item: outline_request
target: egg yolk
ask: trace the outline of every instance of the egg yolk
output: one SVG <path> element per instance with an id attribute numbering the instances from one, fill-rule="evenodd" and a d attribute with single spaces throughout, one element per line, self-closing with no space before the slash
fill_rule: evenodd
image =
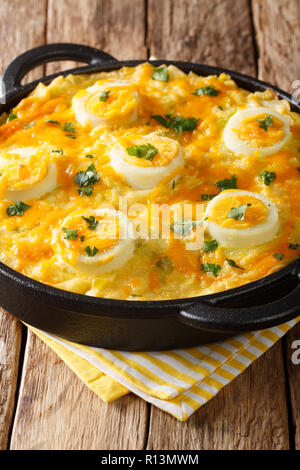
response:
<path id="1" fill-rule="evenodd" d="M 125 161 L 128 163 L 135 166 L 144 167 L 159 167 L 168 165 L 178 154 L 179 151 L 177 143 L 172 141 L 171 139 L 161 139 L 158 137 L 152 137 L 148 138 L 147 137 L 143 138 L 139 138 L 132 140 L 123 141 L 122 143 L 125 147 L 125 148 L 149 144 L 153 146 L 157 151 L 157 152 L 153 159 L 141 158 L 135 156 L 129 155 L 126 150 Z"/>
<path id="2" fill-rule="evenodd" d="M 95 217 L 97 226 L 93 229 L 89 229 L 89 223 L 79 215 L 76 216 L 67 222 L 66 227 L 63 226 L 61 238 L 65 250 L 71 254 L 71 258 L 75 263 L 78 255 L 88 256 L 86 248 L 90 247 L 91 251 L 95 250 L 95 255 L 99 255 L 104 254 L 116 246 L 120 238 L 120 227 L 118 218 L 112 215 L 107 214 L 105 215 Z M 106 263 L 112 259 L 112 255 L 110 258 L 106 257 L 102 260 L 97 261 L 97 264 Z M 71 232 L 71 238 L 67 238 L 69 236 Z"/>
<path id="3" fill-rule="evenodd" d="M 226 228 L 243 229 L 253 227 L 263 223 L 266 221 L 268 213 L 268 209 L 264 202 L 254 197 L 246 195 L 244 196 L 241 195 L 233 197 L 233 196 L 222 199 L 213 207 L 211 219 L 220 226 Z M 236 217 L 228 217 L 234 207 L 235 208 L 239 209 L 240 215 L 237 214 Z"/>
<path id="4" fill-rule="evenodd" d="M 30 186 L 42 180 L 46 176 L 48 169 L 48 165 L 44 162 L 37 162 L 20 163 L 19 165 L 9 167 L 3 174 L 4 178 L 3 179 L 11 190 L 18 190 L 25 189 Z"/>
<path id="5" fill-rule="evenodd" d="M 258 147 L 268 147 L 276 144 L 280 142 L 284 137 L 284 132 L 283 123 L 276 117 L 272 116 L 271 125 L 267 125 L 268 123 L 268 113 L 256 116 L 252 116 L 243 120 L 242 126 L 237 129 L 234 129 L 240 140 L 244 141 L 246 144 Z"/>
<path id="6" fill-rule="evenodd" d="M 121 120 L 130 119 L 137 106 L 137 95 L 135 89 L 132 87 L 122 87 L 114 86 L 110 88 L 108 87 L 97 91 L 90 95 L 86 102 L 86 108 L 89 113 L 95 116 L 104 118 L 111 123 L 119 123 Z"/>

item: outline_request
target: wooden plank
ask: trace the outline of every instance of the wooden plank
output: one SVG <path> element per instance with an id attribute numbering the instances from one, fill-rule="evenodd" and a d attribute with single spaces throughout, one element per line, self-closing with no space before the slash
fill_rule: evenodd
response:
<path id="1" fill-rule="evenodd" d="M 87 0 L 77 0 L 75 9 L 73 0 L 64 0 L 63 2 L 55 0 L 49 0 L 48 13 L 48 23 L 47 42 L 71 42 L 84 44 L 99 48 L 121 60 L 130 59 L 142 59 L 147 57 L 147 49 L 145 43 L 145 12 L 143 0 Z M 53 64 L 47 65 L 47 73 L 54 73 L 62 69 L 61 64 Z M 67 61 L 64 65 L 65 69 L 76 66 L 75 62 Z"/>
<path id="2" fill-rule="evenodd" d="M 20 348 L 22 332 L 21 331 L 21 324 L 14 318 L 1 308 L 0 310 L 0 450 L 5 450 L 7 447 L 10 429 L 12 424 L 13 413 L 15 405 L 15 396 L 17 384 Z"/>
<path id="3" fill-rule="evenodd" d="M 286 356 L 288 377 L 290 398 L 291 399 L 292 423 L 292 439 L 295 449 L 300 450 L 300 399 L 299 395 L 300 373 L 300 324 L 299 324 L 289 332 L 284 343 L 284 353 Z"/>
<path id="4" fill-rule="evenodd" d="M 132 396 L 125 397 L 114 403 L 106 404 L 86 387 L 51 350 L 30 333 L 26 348 L 26 360 L 24 364 L 20 396 L 12 436 L 11 449 L 140 449 L 144 446 L 147 427 L 148 412 L 146 403 Z M 47 42 L 78 42 L 101 48 L 119 58 L 146 57 L 144 15 L 144 2 L 140 0 L 109 1 L 85 0 L 77 0 L 75 8 L 73 0 L 48 0 Z M 71 62 L 47 65 L 47 74 L 75 65 Z"/>
<path id="5" fill-rule="evenodd" d="M 252 0 L 253 14 L 257 44 L 259 53 L 258 55 L 259 77 L 280 86 L 290 92 L 296 91 L 291 88 L 293 80 L 300 80 L 300 4 L 299 0 Z"/>
<path id="6" fill-rule="evenodd" d="M 149 24 L 147 41 L 151 55 L 161 59 L 186 60 L 235 69 L 245 73 L 253 74 L 255 70 L 255 64 L 249 7 L 248 0 L 214 0 L 210 1 L 202 0 L 192 0 L 188 1 L 176 0 L 171 1 L 149 0 L 148 5 Z"/>
<path id="7" fill-rule="evenodd" d="M 278 0 L 275 2 L 271 0 L 252 0 L 253 16 L 257 43 L 259 55 L 259 77 L 270 82 L 275 84 L 291 93 L 296 91 L 292 86 L 293 82 L 300 79 L 300 5 L 299 0 Z M 284 348 L 283 353 L 285 354 L 288 367 L 289 392 L 291 401 L 292 420 L 294 424 L 291 439 L 293 445 L 300 450 L 300 401 L 299 390 L 300 366 L 293 365 L 291 361 L 291 346 L 294 340 L 300 339 L 300 329 L 299 325 L 295 329 L 290 331 L 284 344 Z"/>
<path id="8" fill-rule="evenodd" d="M 54 352 L 33 334 L 29 333 L 28 343 L 25 356 L 24 369 L 21 386 L 20 395 L 11 442 L 11 449 L 48 449 L 52 450 L 113 449 L 143 449 L 146 434 L 147 414 L 147 406 L 143 401 L 131 396 L 126 396 L 110 404 L 105 404 L 77 378 L 74 374 Z"/>
<path id="9" fill-rule="evenodd" d="M 185 449 L 223 450 L 267 449 L 289 449 L 289 440 L 287 411 L 285 405 L 285 399 L 284 376 L 282 370 L 282 357 L 280 344 L 277 344 L 262 357 L 253 363 L 247 370 L 221 391 L 218 395 L 199 410 L 185 423 L 181 423 L 157 409 L 152 408 L 149 437 L 147 449 Z M 166 429 L 162 434 L 161 429 Z"/>
<path id="10" fill-rule="evenodd" d="M 45 22 L 46 0 L 41 0 L 37 2 L 34 0 L 29 0 L 25 3 L 17 0 L 2 0 L 0 4 L 1 27 L 0 32 L 0 69 L 1 73 L 11 60 L 13 60 L 17 55 L 26 50 L 44 42 L 45 34 Z M 14 411 L 21 340 L 21 324 L 4 310 L 0 309 L 0 449 L 5 449 L 8 444 L 9 434 Z M 43 69 L 39 67 L 27 76 L 27 80 L 31 80 L 41 75 Z M 24 29 L 20 26 L 24 24 Z"/>
<path id="11" fill-rule="evenodd" d="M 284 370 L 280 343 L 255 362 L 251 367 L 210 402 L 202 408 L 185 424 L 180 423 L 152 406 L 148 445 L 148 449 L 238 449 L 248 449 L 273 448 L 284 449 L 289 447 L 289 438 L 287 412 L 285 401 Z M 159 0 L 149 0 L 149 17 L 148 44 L 151 55 L 168 58 L 197 61 L 225 67 L 255 75 L 254 46 L 249 5 L 248 1 L 216 0 L 208 2 L 201 0 L 194 2 L 164 1 L 158 9 Z M 233 22 L 233 17 L 239 20 Z M 161 429 L 166 429 L 162 434 Z"/>

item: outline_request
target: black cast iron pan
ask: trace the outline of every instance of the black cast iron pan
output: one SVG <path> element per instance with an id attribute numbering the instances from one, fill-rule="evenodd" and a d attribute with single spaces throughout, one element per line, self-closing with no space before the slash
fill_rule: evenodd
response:
<path id="1" fill-rule="evenodd" d="M 0 262 L 0 302 L 3 307 L 28 324 L 76 342 L 113 349 L 136 350 L 151 350 L 188 347 L 217 340 L 236 333 L 273 326 L 293 318 L 300 312 L 300 260 L 299 258 L 277 272 L 264 278 L 240 287 L 216 294 L 193 298 L 168 301 L 126 301 L 96 298 L 73 293 L 47 286 L 18 273 Z M 8 66 L 2 77 L 4 94 L 0 106 L 0 113 L 7 111 L 36 87 L 39 82 L 48 83 L 59 75 L 90 73 L 106 70 L 118 69 L 123 66 L 134 66 L 144 61 L 118 61 L 104 52 L 94 48 L 72 44 L 51 44 L 32 49 L 19 56 Z M 278 95 L 290 102 L 293 110 L 300 112 L 300 106 L 293 102 L 291 95 L 267 83 L 229 70 L 193 63 L 170 61 L 153 61 L 153 65 L 173 64 L 186 72 L 192 71 L 200 75 L 227 73 L 236 81 L 239 86 L 253 92 L 273 88 Z M 19 83 L 24 75 L 33 68 L 44 63 L 58 60 L 73 60 L 87 63 L 88 65 L 43 78 L 24 86 Z"/>

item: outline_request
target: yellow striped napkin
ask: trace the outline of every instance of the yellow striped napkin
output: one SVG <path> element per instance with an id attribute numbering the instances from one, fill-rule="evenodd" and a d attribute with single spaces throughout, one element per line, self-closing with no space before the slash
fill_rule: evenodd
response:
<path id="1" fill-rule="evenodd" d="M 182 421 L 186 420 L 200 407 L 206 403 L 282 337 L 286 332 L 300 320 L 299 317 L 281 325 L 264 330 L 245 333 L 223 341 L 193 348 L 156 352 L 125 352 L 85 346 L 67 341 L 44 332 L 31 328 L 36 334 L 58 354 L 86 385 L 105 401 L 110 402 L 126 394 L 130 391 Z"/>

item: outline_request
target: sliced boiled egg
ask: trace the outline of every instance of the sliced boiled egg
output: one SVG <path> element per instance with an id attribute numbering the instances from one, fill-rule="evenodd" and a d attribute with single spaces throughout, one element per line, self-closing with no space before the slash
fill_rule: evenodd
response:
<path id="1" fill-rule="evenodd" d="M 275 237 L 279 227 L 279 220 L 277 208 L 273 202 L 260 194 L 243 190 L 225 190 L 209 202 L 205 212 L 207 219 L 204 225 L 212 237 L 217 240 L 220 245 L 229 248 L 243 248 L 258 245 L 270 241 Z"/>
<path id="2" fill-rule="evenodd" d="M 184 164 L 184 161 L 181 148 L 177 141 L 168 137 L 160 136 L 156 134 L 149 134 L 145 136 L 125 137 L 121 139 L 111 148 L 110 153 L 111 164 L 117 174 L 121 174 L 126 181 L 128 185 L 136 189 L 153 189 L 162 179 L 171 174 L 179 167 Z"/>
<path id="3" fill-rule="evenodd" d="M 285 117 L 273 109 L 264 107 L 250 107 L 238 111 L 231 116 L 226 125 L 223 132 L 224 143 L 229 150 L 236 154 L 241 154 L 245 156 L 251 155 L 258 151 L 261 156 L 269 155 L 276 152 L 282 148 L 290 136 L 290 124 L 286 117 Z"/>
<path id="4" fill-rule="evenodd" d="M 105 125 L 111 126 L 131 123 L 137 119 L 137 114 L 139 99 L 138 91 L 135 85 L 124 81 L 120 82 L 109 82 L 100 80 L 90 87 L 84 90 L 79 91 L 73 98 L 72 103 L 72 108 L 79 123 L 84 126 L 89 125 L 94 128 Z"/>
<path id="5" fill-rule="evenodd" d="M 54 231 L 53 240 L 53 247 L 59 257 L 74 268 L 92 275 L 111 271 L 121 267 L 132 257 L 135 245 L 132 226 L 130 221 L 124 214 L 109 207 L 92 210 L 73 212 L 62 222 L 61 227 Z"/>
<path id="6" fill-rule="evenodd" d="M 25 164 L 21 164 L 8 168 L 6 175 L 7 186 L 4 195 L 6 199 L 13 201 L 37 199 L 54 190 L 57 186 L 57 168 L 55 163 L 51 163 L 47 164 L 42 164 L 33 169 Z"/>

